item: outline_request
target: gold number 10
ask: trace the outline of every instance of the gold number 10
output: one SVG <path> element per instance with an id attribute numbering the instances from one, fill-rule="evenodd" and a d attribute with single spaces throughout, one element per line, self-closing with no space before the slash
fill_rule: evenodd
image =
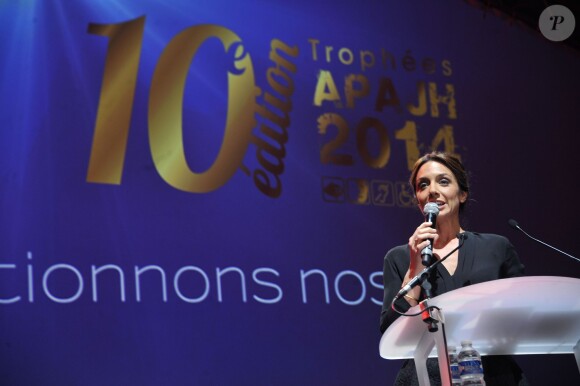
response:
<path id="1" fill-rule="evenodd" d="M 254 114 L 255 94 L 254 72 L 250 55 L 245 51 L 240 38 L 230 30 L 217 25 L 200 25 L 187 28 L 176 35 L 164 49 L 155 69 L 151 83 L 148 111 L 149 140 L 152 157 L 157 170 L 166 182 L 177 189 L 197 193 L 204 193 L 217 189 L 227 182 L 240 166 L 247 148 L 255 122 Z M 108 184 L 121 184 L 135 90 L 145 22 L 145 16 L 118 24 L 89 24 L 88 33 L 109 37 L 109 42 L 87 176 L 89 182 Z M 221 147 L 212 165 L 202 173 L 193 172 L 187 164 L 183 142 L 182 107 L 187 74 L 192 60 L 199 48 L 208 39 L 217 37 L 222 43 L 226 53 L 232 57 L 233 65 L 228 72 L 228 111 Z"/>

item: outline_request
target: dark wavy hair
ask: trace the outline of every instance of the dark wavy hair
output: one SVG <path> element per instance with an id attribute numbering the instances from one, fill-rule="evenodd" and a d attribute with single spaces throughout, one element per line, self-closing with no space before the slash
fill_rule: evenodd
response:
<path id="1" fill-rule="evenodd" d="M 460 190 L 461 191 L 466 193 L 468 198 L 470 191 L 469 178 L 468 173 L 458 157 L 449 153 L 433 151 L 433 152 L 426 154 L 417 160 L 412 169 L 409 181 L 409 183 L 416 198 L 416 180 L 419 169 L 426 163 L 431 161 L 439 163 L 450 169 L 458 183 Z M 468 200 L 465 200 L 465 202 L 461 203 L 459 209 L 460 213 L 463 211 Z"/>

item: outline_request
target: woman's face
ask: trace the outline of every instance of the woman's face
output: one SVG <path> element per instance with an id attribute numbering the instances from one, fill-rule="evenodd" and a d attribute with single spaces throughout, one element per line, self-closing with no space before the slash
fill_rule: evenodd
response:
<path id="1" fill-rule="evenodd" d="M 460 204 L 465 202 L 467 198 L 467 193 L 460 190 L 456 179 L 451 170 L 439 162 L 429 161 L 420 167 L 415 181 L 416 197 L 418 201 L 419 208 L 422 212 L 426 203 L 431 202 L 437 203 L 440 212 L 438 216 L 458 216 Z"/>

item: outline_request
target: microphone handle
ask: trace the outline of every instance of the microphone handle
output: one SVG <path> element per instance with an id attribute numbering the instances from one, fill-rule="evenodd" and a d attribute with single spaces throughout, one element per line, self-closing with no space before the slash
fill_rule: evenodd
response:
<path id="1" fill-rule="evenodd" d="M 432 253 L 434 239 L 428 239 L 430 244 L 422 250 L 421 254 L 422 258 L 422 265 L 427 266 L 431 265 L 433 261 L 433 251 Z M 431 212 L 427 212 L 425 220 L 427 222 L 431 222 L 431 228 L 436 229 L 436 224 L 437 214 Z"/>

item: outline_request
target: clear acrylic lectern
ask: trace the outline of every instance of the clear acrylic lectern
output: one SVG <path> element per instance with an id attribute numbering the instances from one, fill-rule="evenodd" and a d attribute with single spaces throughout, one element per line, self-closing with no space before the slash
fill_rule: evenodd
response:
<path id="1" fill-rule="evenodd" d="M 440 307 L 444 323 L 439 323 L 439 331 L 432 333 L 427 330 L 427 326 L 420 316 L 414 317 L 399 317 L 382 335 L 379 347 L 381 357 L 388 359 L 415 358 L 420 385 L 429 385 L 425 365 L 426 357 L 438 357 L 438 352 L 443 351 L 443 355 L 439 356 L 440 368 L 444 362 L 448 367 L 445 344 L 459 347 L 461 340 L 470 340 L 481 355 L 561 354 L 574 353 L 580 371 L 580 279 L 564 277 L 542 276 L 531 276 L 496 280 L 467 286 L 429 299 L 428 305 Z M 421 311 L 420 305 L 408 309 L 407 314 L 412 314 Z"/>

